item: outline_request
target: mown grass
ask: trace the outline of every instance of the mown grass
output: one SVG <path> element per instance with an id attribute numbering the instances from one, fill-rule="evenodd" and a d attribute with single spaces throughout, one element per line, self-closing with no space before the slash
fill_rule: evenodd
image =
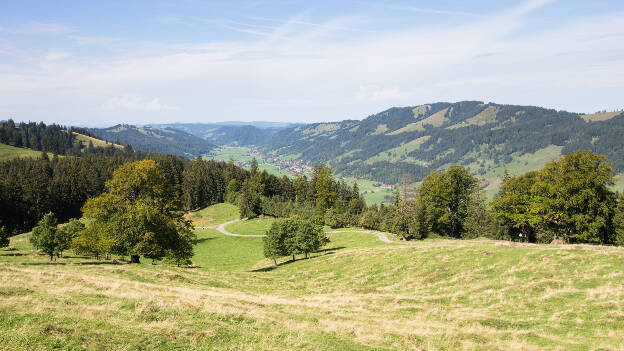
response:
<path id="1" fill-rule="evenodd" d="M 621 249 L 595 246 L 550 246 L 513 244 L 491 241 L 425 242 L 415 245 L 384 244 L 371 234 L 351 233 L 329 234 L 333 242 L 309 259 L 279 260 L 277 266 L 263 258 L 261 238 L 226 237 L 213 230 L 197 230 L 199 242 L 194 260 L 201 267 L 193 269 L 160 264 L 116 264 L 84 258 L 62 258 L 50 265 L 47 257 L 35 254 L 23 234 L 12 239 L 11 250 L 0 250 L 0 350 L 291 350 L 586 350 L 590 349 L 619 350 L 624 342 L 624 253 Z"/>
<path id="2" fill-rule="evenodd" d="M 264 217 L 260 218 L 255 218 L 242 221 L 230 224 L 224 228 L 231 233 L 249 235 L 263 235 L 269 229 L 272 224 L 276 219 L 272 217 Z"/>

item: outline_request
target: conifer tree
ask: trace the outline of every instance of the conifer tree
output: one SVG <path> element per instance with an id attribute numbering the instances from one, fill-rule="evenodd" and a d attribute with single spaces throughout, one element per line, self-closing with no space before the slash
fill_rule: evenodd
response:
<path id="1" fill-rule="evenodd" d="M 6 230 L 4 226 L 1 225 L 2 223 L 0 222 L 0 248 L 6 247 L 9 246 L 10 240 L 8 231 Z"/>

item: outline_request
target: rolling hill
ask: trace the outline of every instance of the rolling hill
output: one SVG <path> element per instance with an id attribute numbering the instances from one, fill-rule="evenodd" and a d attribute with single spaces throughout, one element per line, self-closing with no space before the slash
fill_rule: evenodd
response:
<path id="1" fill-rule="evenodd" d="M 0 317 L 2 350 L 82 350 L 86 348 L 96 350 L 529 350 L 618 350 L 624 341 L 623 294 L 624 251 L 620 248 L 590 245 L 538 245 L 486 240 L 460 241 L 447 240 L 423 241 L 413 245 L 387 244 L 372 235 L 348 231 L 329 234 L 331 242 L 320 252 L 305 260 L 300 254 L 295 262 L 280 260 L 277 266 L 263 257 L 262 238 L 226 236 L 213 229 L 196 229 L 198 240 L 193 258 L 196 268 L 178 267 L 164 263 L 124 264 L 123 256 L 103 261 L 68 252 L 53 263 L 33 249 L 27 233 L 11 238 L 10 250 L 0 249 Z M 238 217 L 236 206 L 219 204 L 192 214 L 194 220 L 207 224 L 224 223 Z"/>
<path id="2" fill-rule="evenodd" d="M 298 124 L 278 122 L 221 122 L 217 123 L 188 123 L 154 124 L 149 126 L 159 128 L 169 128 L 182 131 L 205 139 L 218 145 L 237 146 L 241 146 L 260 145 L 265 143 L 270 136 L 277 132 L 287 128 L 299 126 L 303 124 Z"/>
<path id="3" fill-rule="evenodd" d="M 130 144 L 133 148 L 144 151 L 175 155 L 193 158 L 207 153 L 215 147 L 213 143 L 191 134 L 182 131 L 169 128 L 139 127 L 131 125 L 118 125 L 111 127 L 102 129 L 96 128 L 88 129 L 91 133 L 100 138 L 111 142 L 115 142 L 121 144 Z"/>
<path id="4" fill-rule="evenodd" d="M 328 162 L 339 174 L 391 183 L 396 183 L 403 173 L 408 172 L 414 181 L 420 180 L 432 170 L 443 169 L 452 164 L 459 164 L 491 182 L 507 168 L 514 174 L 538 168 L 551 159 L 582 149 L 589 149 L 609 157 L 616 172 L 624 171 L 624 112 L 605 112 L 587 115 L 532 106 L 503 105 L 476 101 L 464 101 L 455 103 L 437 103 L 415 106 L 389 109 L 361 120 L 346 120 L 339 122 L 311 124 L 283 130 L 273 135 L 262 147 L 263 151 L 272 155 L 295 157 L 312 162 Z"/>

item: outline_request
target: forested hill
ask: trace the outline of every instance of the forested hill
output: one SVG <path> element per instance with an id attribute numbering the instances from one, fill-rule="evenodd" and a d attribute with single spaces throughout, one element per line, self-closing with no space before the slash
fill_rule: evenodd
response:
<path id="1" fill-rule="evenodd" d="M 183 123 L 161 124 L 154 124 L 149 126 L 160 128 L 169 128 L 179 130 L 205 139 L 218 145 L 243 146 L 264 144 L 271 135 L 284 129 L 301 125 L 297 124 L 277 122 L 220 122 L 218 123 Z"/>
<path id="2" fill-rule="evenodd" d="M 207 153 L 216 146 L 209 141 L 182 131 L 169 128 L 140 127 L 129 125 L 117 125 L 115 126 L 103 129 L 95 128 L 89 129 L 93 134 L 105 140 L 122 144 L 130 144 L 133 148 L 144 151 L 176 155 L 191 158 L 195 158 Z"/>
<path id="3" fill-rule="evenodd" d="M 474 101 L 465 101 L 456 103 L 436 103 L 412 107 L 392 108 L 359 121 L 352 120 L 330 123 L 319 123 L 287 129 L 274 134 L 263 147 L 266 152 L 279 155 L 293 155 L 312 162 L 327 162 L 339 173 L 391 183 L 396 183 L 402 173 L 407 172 L 412 175 L 413 180 L 420 180 L 432 170 L 442 169 L 452 164 L 460 164 L 485 177 L 499 173 L 506 167 L 531 168 L 531 162 L 540 162 L 532 167 L 537 168 L 550 159 L 582 149 L 590 150 L 607 156 L 617 173 L 624 170 L 624 112 L 605 112 L 587 115 L 531 106 L 504 105 Z"/>
<path id="4" fill-rule="evenodd" d="M 10 146 L 27 150 L 41 151 L 59 155 L 82 155 L 86 150 L 89 154 L 100 153 L 114 153 L 114 149 L 122 149 L 121 145 L 110 143 L 95 137 L 90 131 L 83 128 L 67 127 L 55 124 L 47 125 L 42 122 L 37 123 L 33 122 L 23 122 L 16 124 L 12 119 L 5 121 L 0 121 L 0 144 L 5 144 Z"/>

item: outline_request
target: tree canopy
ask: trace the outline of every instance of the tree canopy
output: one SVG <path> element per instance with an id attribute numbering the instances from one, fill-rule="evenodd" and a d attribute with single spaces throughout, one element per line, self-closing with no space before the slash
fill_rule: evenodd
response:
<path id="1" fill-rule="evenodd" d="M 111 180 L 106 183 L 108 191 L 97 197 L 88 200 L 83 207 L 84 216 L 92 221 L 83 238 L 78 240 L 78 243 L 88 241 L 91 235 L 99 238 L 94 241 L 105 245 L 104 251 L 120 255 L 130 255 L 133 262 L 138 262 L 140 255 L 153 259 L 159 259 L 166 256 L 175 256 L 179 258 L 188 258 L 192 256 L 191 244 L 195 239 L 189 222 L 183 218 L 182 205 L 157 163 L 152 160 L 144 160 L 125 164 L 115 171 Z"/>

